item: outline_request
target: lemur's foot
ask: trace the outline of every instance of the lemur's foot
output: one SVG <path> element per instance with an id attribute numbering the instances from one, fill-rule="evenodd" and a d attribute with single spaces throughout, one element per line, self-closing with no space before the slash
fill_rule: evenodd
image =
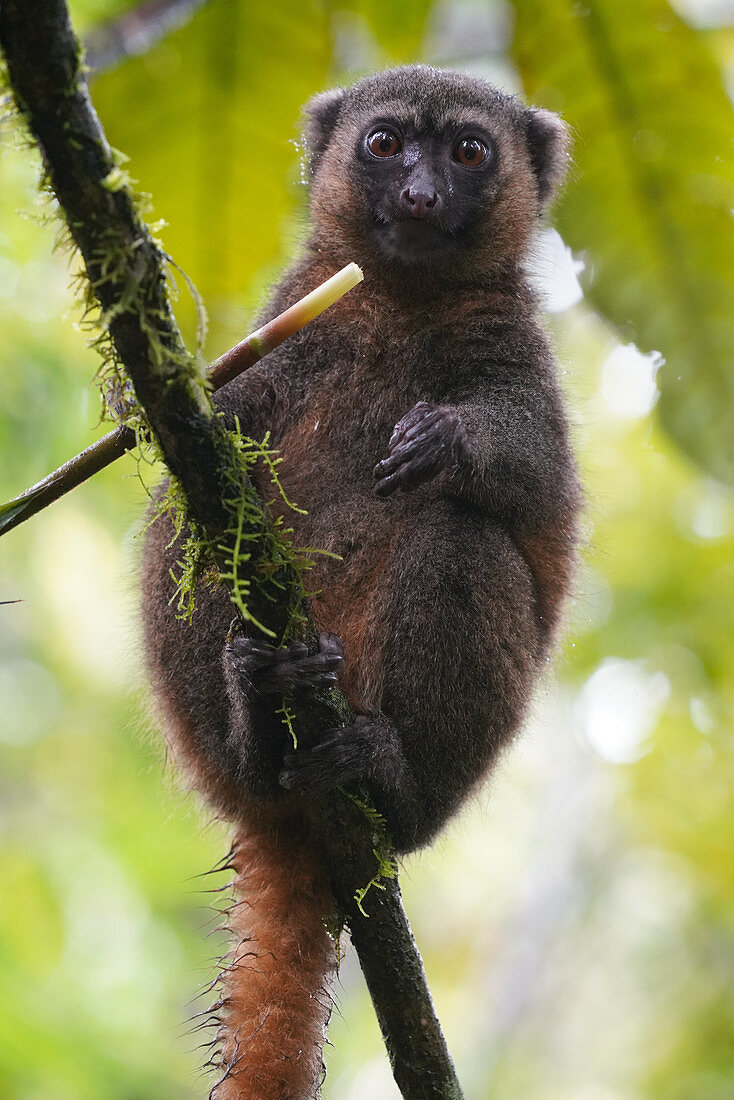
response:
<path id="1" fill-rule="evenodd" d="M 319 636 L 319 651 L 311 655 L 306 644 L 298 641 L 282 648 L 276 648 L 262 641 L 238 635 L 226 644 L 225 650 L 226 657 L 248 687 L 259 694 L 280 693 L 294 689 L 328 686 L 336 683 L 345 666 L 345 652 L 343 644 L 337 635 L 323 631 Z"/>
<path id="2" fill-rule="evenodd" d="M 287 789 L 324 790 L 368 778 L 370 763 L 375 751 L 375 742 L 372 719 L 359 715 L 351 725 L 327 731 L 321 741 L 311 749 L 300 749 L 285 755 L 283 768 L 279 776 L 280 784 Z"/>
<path id="3" fill-rule="evenodd" d="M 420 401 L 396 425 L 388 446 L 389 455 L 374 467 L 374 490 L 378 496 L 386 496 L 398 489 L 410 491 L 436 476 L 440 471 L 458 463 L 465 446 L 466 436 L 459 412 L 451 406 L 436 406 Z"/>

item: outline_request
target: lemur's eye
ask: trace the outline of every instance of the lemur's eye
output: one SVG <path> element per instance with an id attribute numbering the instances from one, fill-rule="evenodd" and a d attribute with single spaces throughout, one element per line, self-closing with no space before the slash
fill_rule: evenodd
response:
<path id="1" fill-rule="evenodd" d="M 472 137 L 468 137 L 461 140 L 456 146 L 453 151 L 453 155 L 454 159 L 463 165 L 469 167 L 476 167 L 483 163 L 487 158 L 489 154 L 488 148 L 480 139 Z"/>
<path id="2" fill-rule="evenodd" d="M 395 156 L 401 151 L 402 147 L 400 140 L 393 132 L 385 129 L 378 129 L 370 134 L 367 139 L 367 148 L 373 156 L 380 158 L 387 158 Z"/>

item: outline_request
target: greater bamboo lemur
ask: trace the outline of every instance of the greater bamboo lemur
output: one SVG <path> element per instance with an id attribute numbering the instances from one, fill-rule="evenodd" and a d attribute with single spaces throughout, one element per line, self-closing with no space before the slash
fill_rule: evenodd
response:
<path id="1" fill-rule="evenodd" d="M 179 621 L 171 608 L 170 570 L 181 553 L 165 521 L 154 523 L 148 539 L 143 586 L 147 661 L 171 738 L 198 786 L 217 810 L 236 822 L 234 862 L 242 899 L 231 920 L 242 941 L 219 1008 L 222 1080 L 213 1089 L 215 1099 L 292 1100 L 318 1095 L 328 996 L 322 994 L 334 957 L 320 918 L 332 908 L 303 791 L 357 781 L 367 785 L 401 854 L 426 844 L 481 781 L 519 726 L 534 682 L 545 664 L 572 573 L 580 496 L 553 358 L 524 269 L 528 247 L 567 162 L 567 130 L 553 113 L 527 107 L 478 78 L 421 66 L 383 72 L 316 97 L 307 105 L 305 137 L 310 158 L 311 228 L 301 257 L 279 283 L 262 317 L 271 317 L 351 260 L 363 266 L 365 284 L 215 396 L 225 420 L 257 439 L 267 431 L 283 457 L 279 471 L 284 490 L 308 513 L 288 515 L 298 543 L 338 554 L 319 557 L 308 581 L 322 644 L 314 656 L 298 641 L 280 652 L 245 636 L 224 645 L 233 611 L 225 588 L 201 588 L 192 626 Z M 296 750 L 268 698 L 286 688 L 301 691 L 338 679 L 357 717 L 352 726 L 325 731 L 317 748 Z"/>

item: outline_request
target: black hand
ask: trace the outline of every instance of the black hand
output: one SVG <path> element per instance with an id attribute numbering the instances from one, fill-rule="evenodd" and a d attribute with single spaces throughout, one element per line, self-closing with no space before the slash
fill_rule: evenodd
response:
<path id="1" fill-rule="evenodd" d="M 433 406 L 425 402 L 419 402 L 397 423 L 390 440 L 388 457 L 377 464 L 374 470 L 375 481 L 374 490 L 378 496 L 386 496 L 398 489 L 409 491 L 429 480 L 442 470 L 456 464 L 460 459 L 465 447 L 466 434 L 458 411 L 450 406 Z"/>
<path id="2" fill-rule="evenodd" d="M 293 689 L 331 685 L 336 683 L 345 666 L 344 647 L 337 635 L 323 631 L 319 637 L 319 651 L 311 655 L 305 643 L 295 642 L 284 648 L 277 649 L 265 642 L 242 636 L 234 637 L 225 647 L 226 658 L 244 681 L 258 693 L 276 693 Z"/>
<path id="3" fill-rule="evenodd" d="M 305 789 L 312 790 L 332 788 L 363 779 L 367 776 L 375 748 L 370 719 L 359 715 L 351 725 L 327 731 L 320 742 L 313 749 L 299 749 L 285 756 L 283 769 L 279 777 L 280 784 L 287 789 Z"/>

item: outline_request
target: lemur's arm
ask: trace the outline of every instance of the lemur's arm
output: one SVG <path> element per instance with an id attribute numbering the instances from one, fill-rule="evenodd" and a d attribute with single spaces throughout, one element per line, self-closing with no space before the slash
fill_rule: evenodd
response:
<path id="1" fill-rule="evenodd" d="M 566 426 L 556 387 L 534 382 L 493 388 L 484 402 L 458 402 L 455 407 L 463 430 L 455 468 L 449 474 L 449 484 L 453 490 L 491 511 L 529 528 L 542 527 L 563 512 L 575 509 L 578 497 L 578 487 L 567 440 Z"/>
<path id="2" fill-rule="evenodd" d="M 375 492 L 386 496 L 398 489 L 411 490 L 445 470 L 447 490 L 523 525 L 540 526 L 576 501 L 577 488 L 566 437 L 565 424 L 556 388 L 537 380 L 485 386 L 479 395 L 456 394 L 456 400 L 438 405 L 420 402 L 398 422 L 389 444 L 389 455 L 375 467 Z"/>

